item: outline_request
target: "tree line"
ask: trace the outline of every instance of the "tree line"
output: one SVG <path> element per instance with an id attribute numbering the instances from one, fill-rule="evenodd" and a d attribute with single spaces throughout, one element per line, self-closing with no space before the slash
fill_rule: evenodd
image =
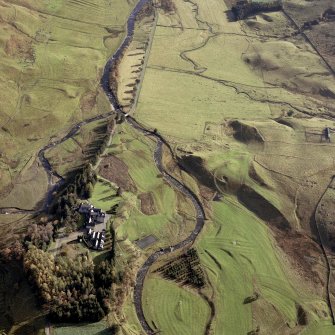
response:
<path id="1" fill-rule="evenodd" d="M 57 217 L 58 223 L 55 228 L 57 229 L 64 226 L 68 228 L 69 232 L 80 228 L 83 224 L 83 218 L 76 209 L 79 204 L 79 200 L 87 199 L 91 197 L 93 192 L 94 186 L 97 181 L 97 177 L 96 173 L 89 164 L 88 164 L 68 177 L 64 187 L 55 198 L 55 200 L 51 207 L 50 213 Z"/>
<path id="2" fill-rule="evenodd" d="M 37 290 L 40 301 L 48 311 L 50 319 L 54 322 L 73 322 L 88 321 L 93 322 L 101 320 L 110 310 L 111 292 L 112 285 L 116 278 L 114 267 L 113 260 L 109 259 L 101 262 L 95 266 L 92 259 L 88 254 L 80 255 L 73 259 L 63 256 L 59 256 L 55 258 L 50 254 L 32 245 L 25 254 L 23 260 L 24 268 L 28 275 L 28 278 Z"/>

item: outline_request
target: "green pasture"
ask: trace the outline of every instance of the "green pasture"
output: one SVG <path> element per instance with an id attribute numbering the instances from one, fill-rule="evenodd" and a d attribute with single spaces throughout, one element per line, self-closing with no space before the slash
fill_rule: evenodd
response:
<path id="1" fill-rule="evenodd" d="M 330 335 L 334 334 L 335 330 L 335 326 L 329 321 L 324 321 L 320 322 L 315 322 L 309 325 L 301 334 L 302 335 Z"/>
<path id="2" fill-rule="evenodd" d="M 176 239 L 181 240 L 180 234 L 185 235 L 192 228 L 183 223 L 183 219 L 178 213 L 178 208 L 191 212 L 188 214 L 193 215 L 193 209 L 190 204 L 180 197 L 176 191 L 164 182 L 153 160 L 153 151 L 156 143 L 134 130 L 129 125 L 125 124 L 118 128 L 118 131 L 113 138 L 112 144 L 109 152 L 115 155 L 127 165 L 129 174 L 137 188 L 136 194 L 128 192 L 123 193 L 122 196 L 125 200 L 122 204 L 119 210 L 123 219 L 117 230 L 118 235 L 127 237 L 131 240 L 138 239 L 150 234 L 157 236 L 162 244 L 171 243 Z M 157 214 L 150 215 L 146 215 L 141 212 L 140 206 L 140 202 L 136 195 L 147 192 L 152 192 Z"/>
<path id="3" fill-rule="evenodd" d="M 81 334 L 90 335 L 106 335 L 110 334 L 109 327 L 106 321 L 102 319 L 102 321 L 96 323 L 84 324 L 66 325 L 56 326 L 52 327 L 52 334 L 55 335 L 83 335 Z"/>
<path id="4" fill-rule="evenodd" d="M 214 217 L 214 224 L 206 233 L 199 242 L 198 247 L 199 254 L 215 292 L 215 301 L 216 313 L 215 326 L 216 332 L 239 335 L 245 334 L 258 326 L 273 331 L 270 325 L 279 316 L 282 320 L 281 329 L 273 334 L 284 334 L 286 325 L 293 327 L 297 322 L 297 304 L 302 306 L 311 320 L 319 319 L 313 311 L 316 306 L 327 311 L 327 305 L 321 298 L 309 295 L 307 289 L 296 282 L 292 282 L 287 278 L 291 278 L 274 248 L 272 238 L 267 227 L 251 213 L 236 202 L 233 197 L 226 196 L 224 201 L 213 203 Z M 259 295 L 257 304 L 269 304 L 273 314 L 266 318 L 258 319 L 253 322 L 253 310 L 255 302 L 245 303 L 246 298 L 253 296 L 256 291 Z"/>
<path id="5" fill-rule="evenodd" d="M 262 119 L 270 117 L 270 111 L 268 105 L 255 101 L 251 101 L 244 95 L 237 95 L 234 88 L 228 87 L 212 80 L 200 77 L 195 77 L 192 74 L 164 71 L 149 68 L 146 72 L 135 116 L 145 124 L 158 129 L 165 135 L 172 137 L 176 140 L 190 142 L 194 140 L 201 140 L 204 133 L 205 123 L 209 121 L 216 123 L 224 122 L 224 118 L 247 118 L 251 116 L 256 119 Z"/>
<path id="6" fill-rule="evenodd" d="M 119 203 L 121 199 L 120 197 L 116 195 L 116 190 L 110 182 L 103 179 L 99 178 L 93 189 L 93 193 L 90 199 L 89 198 L 90 203 L 94 205 L 95 207 L 100 208 L 105 211 L 108 211 L 112 207 L 118 203 Z"/>
<path id="7" fill-rule="evenodd" d="M 146 319 L 153 328 L 158 330 L 167 335 L 183 334 L 184 335 L 200 335 L 204 334 L 205 327 L 210 313 L 207 303 L 194 292 L 179 287 L 176 283 L 170 282 L 160 278 L 152 278 L 146 280 L 144 285 L 143 302 L 144 312 Z"/>

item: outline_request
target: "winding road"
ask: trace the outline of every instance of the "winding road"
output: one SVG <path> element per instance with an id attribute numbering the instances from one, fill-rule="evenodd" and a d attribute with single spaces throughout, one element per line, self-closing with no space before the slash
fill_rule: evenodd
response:
<path id="1" fill-rule="evenodd" d="M 111 71 L 117 60 L 122 56 L 124 51 L 129 45 L 133 37 L 136 17 L 146 3 L 148 3 L 152 0 L 139 0 L 129 17 L 127 23 L 127 33 L 122 43 L 105 65 L 103 74 L 100 83 L 112 106 L 112 111 L 82 121 L 76 124 L 69 130 L 65 136 L 57 140 L 50 142 L 38 152 L 38 157 L 40 162 L 48 176 L 48 191 L 45 197 L 44 204 L 40 210 L 29 210 L 12 207 L 0 208 L 0 214 L 37 214 L 48 210 L 53 198 L 53 194 L 64 184 L 65 180 L 55 171 L 45 155 L 46 151 L 59 145 L 75 135 L 79 132 L 81 127 L 95 121 L 105 119 L 113 115 L 115 111 L 124 115 L 126 120 L 132 127 L 145 135 L 153 137 L 157 143 L 153 158 L 156 165 L 166 182 L 191 200 L 196 212 L 196 221 L 194 229 L 189 236 L 172 247 L 170 246 L 159 250 L 150 255 L 139 270 L 137 274 L 134 292 L 134 304 L 138 318 L 146 334 L 151 335 L 158 333 L 151 328 L 145 318 L 142 306 L 142 296 L 144 281 L 149 269 L 156 261 L 160 257 L 168 254 L 192 244 L 204 226 L 205 220 L 205 213 L 202 204 L 196 195 L 187 187 L 167 172 L 164 168 L 162 161 L 162 149 L 163 145 L 167 145 L 172 155 L 172 151 L 169 145 L 161 135 L 155 131 L 147 129 L 130 116 L 126 115 L 119 104 L 114 94 L 111 89 L 110 76 Z M 53 182 L 53 177 L 56 177 L 57 181 Z"/>
<path id="2" fill-rule="evenodd" d="M 189 236 L 172 247 L 170 246 L 159 250 L 150 255 L 138 271 L 134 289 L 134 303 L 137 315 L 142 327 L 146 334 L 151 335 L 158 333 L 152 329 L 145 318 L 142 303 L 142 297 L 144 281 L 149 269 L 157 260 L 161 256 L 166 255 L 193 243 L 205 224 L 205 213 L 202 204 L 196 195 L 186 186 L 169 174 L 164 168 L 162 161 L 162 148 L 164 144 L 171 150 L 169 145 L 161 135 L 155 131 L 152 131 L 142 126 L 132 116 L 126 116 L 111 89 L 110 76 L 111 71 L 117 60 L 122 56 L 123 52 L 128 46 L 132 39 L 134 31 L 136 17 L 145 4 L 151 0 L 139 0 L 139 1 L 130 15 L 127 22 L 127 34 L 123 42 L 114 54 L 108 61 L 105 66 L 103 75 L 101 80 L 101 84 L 114 110 L 124 114 L 126 120 L 132 127 L 145 135 L 153 137 L 156 140 L 157 144 L 154 154 L 154 161 L 158 169 L 167 183 L 176 189 L 190 199 L 196 211 L 196 221 L 194 229 Z"/>

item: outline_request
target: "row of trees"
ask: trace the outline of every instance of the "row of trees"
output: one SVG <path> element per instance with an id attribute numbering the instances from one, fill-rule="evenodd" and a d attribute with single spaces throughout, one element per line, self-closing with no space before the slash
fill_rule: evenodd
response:
<path id="1" fill-rule="evenodd" d="M 85 146 L 83 153 L 85 157 L 85 162 L 89 162 L 93 165 L 95 165 L 103 152 L 104 152 L 109 142 L 111 133 L 116 121 L 117 114 L 113 114 L 107 121 L 94 128 L 93 133 L 94 140 Z"/>

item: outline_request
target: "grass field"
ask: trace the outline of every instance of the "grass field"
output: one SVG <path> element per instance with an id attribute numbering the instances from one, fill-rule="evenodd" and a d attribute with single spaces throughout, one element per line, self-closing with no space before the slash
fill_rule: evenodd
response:
<path id="1" fill-rule="evenodd" d="M 144 299 L 143 303 L 146 319 L 153 328 L 158 330 L 167 335 L 179 334 L 192 335 L 199 335 L 204 334 L 204 330 L 209 316 L 209 307 L 196 293 L 180 288 L 177 284 L 158 278 L 150 278 L 145 282 L 144 291 Z"/>
<path id="2" fill-rule="evenodd" d="M 104 211 L 108 210 L 120 201 L 121 198 L 116 195 L 116 191 L 114 186 L 109 182 L 100 178 L 99 178 L 94 188 L 92 196 L 89 200 L 91 204 L 93 204 L 95 207 L 100 208 Z"/>
<path id="3" fill-rule="evenodd" d="M 153 234 L 159 238 L 159 244 L 165 245 L 174 241 L 178 240 L 189 232 L 193 224 L 191 219 L 194 214 L 191 204 L 178 194 L 168 185 L 164 181 L 161 177 L 159 171 L 154 164 L 153 159 L 153 150 L 155 146 L 155 142 L 133 130 L 129 125 L 125 124 L 118 128 L 117 132 L 113 138 L 112 144 L 109 153 L 114 155 L 125 163 L 129 173 L 113 170 L 113 173 L 122 174 L 122 178 L 126 178 L 131 179 L 137 191 L 122 192 L 123 201 L 118 211 L 120 215 L 116 220 L 117 232 L 118 236 L 130 239 L 131 241 Z M 153 200 L 154 211 L 151 215 L 143 213 L 138 196 L 150 192 Z M 188 213 L 186 217 L 183 213 Z M 104 165 L 104 159 L 101 164 Z"/>
<path id="4" fill-rule="evenodd" d="M 113 139 L 102 160 L 100 167 L 108 166 L 109 175 L 111 179 L 115 179 L 115 174 L 119 174 L 119 186 L 126 185 L 130 189 L 121 191 L 121 201 L 113 225 L 116 230 L 116 238 L 117 268 L 123 271 L 133 272 L 151 252 L 161 247 L 174 244 L 187 236 L 193 227 L 194 223 L 194 210 L 191 204 L 178 194 L 175 190 L 165 183 L 153 161 L 153 152 L 156 145 L 154 141 L 131 128 L 128 124 L 124 123 L 118 127 Z M 129 288 L 126 287 L 122 289 L 127 291 L 124 304 L 117 320 L 123 319 L 122 328 L 125 334 L 139 334 L 141 329 L 136 316 Z M 152 234 L 158 239 L 155 243 L 141 250 L 136 246 L 135 241 Z M 99 194 L 109 194 L 103 186 L 98 183 L 94 192 L 93 198 Z M 113 154 L 118 160 L 122 161 L 124 165 L 115 171 L 115 159 L 110 160 L 109 154 Z M 191 299 L 202 300 L 192 293 L 184 293 L 183 296 L 191 295 Z M 181 327 L 185 327 L 187 319 L 181 323 Z M 150 194 L 150 198 L 141 196 Z M 106 170 L 102 169 L 100 175 Z M 136 275 L 135 271 L 131 276 Z M 148 198 L 152 200 L 148 202 Z"/>
<path id="5" fill-rule="evenodd" d="M 323 120 L 317 116 L 332 108 L 329 100 L 325 98 L 322 90 L 333 91 L 333 83 L 325 66 L 307 43 L 294 38 L 284 42 L 280 39 L 288 22 L 282 13 L 270 13 L 268 17 L 258 16 L 257 22 L 264 22 L 263 26 L 255 26 L 250 23 L 229 22 L 223 12 L 227 9 L 224 3 L 214 0 L 204 3 L 196 1 L 193 6 L 175 0 L 176 13 L 167 15 L 160 14 L 135 116 L 142 122 L 152 128 L 156 128 L 173 143 L 182 155 L 186 152 L 202 157 L 213 174 L 219 179 L 228 179 L 228 190 L 233 191 L 245 183 L 280 211 L 293 227 L 311 231 L 310 220 L 314 206 L 332 175 L 334 146 L 322 143 L 321 135 L 325 126 L 334 126 L 331 121 Z M 254 127 L 263 137 L 262 144 L 251 138 L 247 144 L 236 140 L 229 131 L 229 122 L 236 119 L 250 127 Z M 188 19 L 192 12 L 197 26 Z M 263 29 L 267 34 L 265 38 L 262 34 Z M 310 70 L 316 75 L 309 76 Z M 295 27 L 288 26 L 293 31 Z"/>
<path id="6" fill-rule="evenodd" d="M 288 334 L 291 328 L 299 324 L 297 317 L 297 305 L 301 305 L 311 320 L 318 320 L 321 315 L 320 310 L 327 311 L 327 306 L 322 298 L 310 295 L 308 288 L 301 283 L 290 281 L 291 275 L 287 274 L 288 269 L 284 267 L 285 262 L 280 258 L 273 246 L 273 240 L 267 227 L 251 213 L 246 210 L 232 198 L 227 197 L 224 201 L 213 204 L 214 216 L 214 224 L 200 241 L 198 247 L 200 256 L 209 276 L 211 282 L 216 291 L 215 304 L 218 317 L 215 322 L 216 333 L 224 333 L 245 334 L 260 325 L 261 334 L 267 334 L 271 332 L 275 334 Z M 260 305 L 269 305 L 264 311 L 267 315 L 265 319 L 261 313 L 257 315 L 259 307 L 254 302 L 245 304 L 245 299 L 254 295 L 257 291 L 260 297 L 256 302 Z"/>
<path id="7" fill-rule="evenodd" d="M 313 48 L 295 33 L 295 28 L 282 13 L 258 15 L 243 22 L 229 22 L 225 1 L 173 0 L 174 8 L 167 14 L 160 8 L 149 59 L 134 116 L 149 128 L 156 128 L 170 143 L 178 156 L 199 156 L 223 199 L 206 203 L 206 226 L 195 244 L 208 279 L 207 290 L 211 290 L 216 313 L 211 326 L 211 334 L 309 335 L 334 333 L 325 296 L 326 271 L 320 248 L 316 247 L 313 223 L 314 210 L 334 170 L 334 145 L 322 140 L 323 128 L 335 126 L 331 120 L 335 87 L 330 73 Z M 105 62 L 123 38 L 126 18 L 136 1 L 36 1 L 10 0 L 0 6 L 0 70 L 3 75 L 0 80 L 0 159 L 0 206 L 33 207 L 45 194 L 46 176 L 36 160 L 37 151 L 51 140 L 63 135 L 75 122 L 108 111 L 110 107 L 98 83 Z M 126 271 L 127 282 L 118 294 L 126 296 L 123 309 L 111 317 L 122 324 L 123 335 L 136 335 L 142 332 L 132 305 L 131 289 L 136 269 L 152 251 L 183 240 L 194 227 L 194 207 L 164 181 L 153 161 L 154 142 L 125 123 L 119 126 L 97 169 L 102 178 L 96 184 L 90 202 L 106 211 L 119 202 L 113 226 L 116 230 L 117 269 Z M 195 292 L 150 273 L 145 283 L 143 299 L 145 314 L 150 325 L 165 334 L 203 335 L 210 311 L 208 303 Z M 132 101 L 144 62 L 144 50 L 151 24 L 147 22 L 138 32 L 119 68 L 119 96 L 125 106 Z M 85 160 L 85 146 L 98 136 L 94 131 L 95 123 L 84 127 L 78 135 L 46 154 L 61 174 Z M 108 334 L 106 321 L 95 324 L 54 328 L 54 334 Z M 1 227 L 9 234 L 23 231 L 26 217 L 4 217 Z M 152 234 L 158 241 L 141 251 L 135 241 Z M 199 190 L 193 179 L 178 170 L 170 172 L 180 177 L 198 194 Z M 33 326 L 25 319 L 17 322 L 20 331 L 26 332 Z M 170 156 L 164 162 L 173 170 Z M 239 120 L 235 128 L 230 121 Z"/>
<path id="8" fill-rule="evenodd" d="M 67 0 L 54 2 L 32 1 L 8 1 L 0 6 L 1 16 L 0 53 L 1 57 L 0 68 L 1 74 L 0 87 L 2 104 L 0 110 L 0 124 L 2 128 L 0 135 L 0 149 L 2 156 L 0 167 L 0 205 L 25 206 L 33 207 L 45 194 L 45 181 L 44 172 L 34 163 L 39 149 L 53 138 L 63 134 L 74 123 L 94 115 L 107 112 L 110 108 L 107 100 L 99 85 L 102 69 L 108 56 L 114 52 L 124 35 L 124 25 L 134 1 L 117 0 L 112 2 L 91 0 L 84 2 Z M 21 188 L 22 180 L 34 190 L 34 198 L 27 192 L 20 193 L 16 188 Z M 39 181 L 33 186 L 29 178 L 33 175 L 38 175 Z M 32 167 L 24 169 L 27 164 Z"/>
<path id="9" fill-rule="evenodd" d="M 52 328 L 52 334 L 57 335 L 79 335 L 83 334 L 92 335 L 105 335 L 110 334 L 107 322 L 104 320 L 96 323 L 77 325 L 72 325 L 56 326 Z"/>

